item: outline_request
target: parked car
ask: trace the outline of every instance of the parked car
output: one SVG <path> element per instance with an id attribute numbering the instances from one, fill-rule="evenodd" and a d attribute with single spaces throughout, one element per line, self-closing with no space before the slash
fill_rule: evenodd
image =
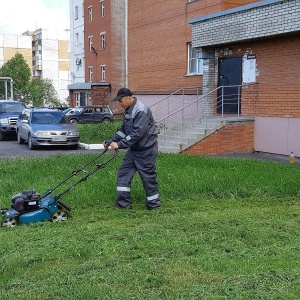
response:
<path id="1" fill-rule="evenodd" d="M 75 114 L 79 114 L 83 109 L 85 107 L 77 107 L 73 108 L 68 108 L 63 111 L 64 114 L 68 116 L 69 115 Z"/>
<path id="2" fill-rule="evenodd" d="M 24 103 L 18 101 L 10 100 L 0 100 L 0 141 L 4 140 L 7 134 L 16 133 L 16 129 L 17 121 L 18 117 L 25 107 L 26 107 Z"/>
<path id="3" fill-rule="evenodd" d="M 70 112 L 66 115 L 70 122 L 71 123 L 76 124 L 81 123 L 79 124 L 92 123 L 106 123 L 113 122 L 114 120 L 114 116 L 109 106 L 85 106 L 82 109 L 78 114 L 78 111 L 72 114 Z"/>
<path id="4" fill-rule="evenodd" d="M 63 112 L 50 109 L 26 108 L 21 113 L 17 121 L 17 139 L 19 144 L 26 142 L 28 142 L 28 146 L 31 150 L 36 148 L 39 146 L 44 146 L 65 145 L 72 149 L 77 149 L 80 137 L 78 129 L 72 124 L 67 119 Z"/>

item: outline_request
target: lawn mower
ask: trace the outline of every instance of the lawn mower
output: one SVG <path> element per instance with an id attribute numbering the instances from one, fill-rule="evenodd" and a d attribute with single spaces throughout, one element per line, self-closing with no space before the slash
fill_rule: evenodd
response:
<path id="1" fill-rule="evenodd" d="M 30 190 L 26 190 L 12 196 L 11 204 L 11 208 L 2 208 L 0 212 L 4 215 L 0 226 L 7 227 L 14 227 L 18 225 L 46 221 L 61 222 L 67 220 L 68 216 L 68 211 L 71 211 L 71 207 L 62 201 L 61 197 L 74 188 L 78 184 L 87 180 L 87 178 L 99 170 L 104 168 L 107 164 L 117 156 L 119 150 L 114 150 L 111 156 L 105 161 L 96 165 L 91 171 L 86 171 L 85 168 L 94 162 L 106 152 L 108 148 L 106 147 L 102 152 L 79 169 L 75 170 L 66 178 L 60 182 L 53 188 L 47 190 L 42 196 L 34 189 Z M 82 171 L 85 175 L 59 194 L 53 196 L 52 192 L 69 180 Z"/>

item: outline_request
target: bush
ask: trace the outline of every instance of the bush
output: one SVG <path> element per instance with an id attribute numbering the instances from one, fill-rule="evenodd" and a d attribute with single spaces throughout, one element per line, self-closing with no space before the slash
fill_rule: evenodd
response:
<path id="1" fill-rule="evenodd" d="M 120 120 L 115 120 L 114 122 L 110 123 L 85 124 L 79 124 L 75 125 L 78 129 L 80 133 L 80 142 L 88 144 L 95 144 L 102 143 L 103 141 L 108 139 L 112 137 L 120 126 L 122 121 Z"/>

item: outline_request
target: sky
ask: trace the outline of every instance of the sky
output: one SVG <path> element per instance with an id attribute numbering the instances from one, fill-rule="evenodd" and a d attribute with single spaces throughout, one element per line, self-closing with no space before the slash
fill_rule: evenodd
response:
<path id="1" fill-rule="evenodd" d="M 69 4 L 70 0 L 0 0 L 0 34 L 14 34 L 19 35 L 27 31 L 33 31 L 40 28 L 47 29 L 62 29 L 60 30 L 70 29 L 70 17 Z"/>

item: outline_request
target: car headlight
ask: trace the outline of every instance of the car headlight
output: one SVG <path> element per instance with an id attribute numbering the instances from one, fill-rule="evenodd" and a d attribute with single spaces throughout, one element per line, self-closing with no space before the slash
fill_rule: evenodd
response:
<path id="1" fill-rule="evenodd" d="M 8 118 L 0 118 L 0 124 L 9 124 L 9 122 Z"/>
<path id="2" fill-rule="evenodd" d="M 37 131 L 33 134 L 36 136 L 50 136 L 50 132 L 41 131 Z"/>
<path id="3" fill-rule="evenodd" d="M 75 132 L 69 132 L 69 135 L 72 136 L 79 136 L 79 132 L 77 131 L 73 131 Z"/>

